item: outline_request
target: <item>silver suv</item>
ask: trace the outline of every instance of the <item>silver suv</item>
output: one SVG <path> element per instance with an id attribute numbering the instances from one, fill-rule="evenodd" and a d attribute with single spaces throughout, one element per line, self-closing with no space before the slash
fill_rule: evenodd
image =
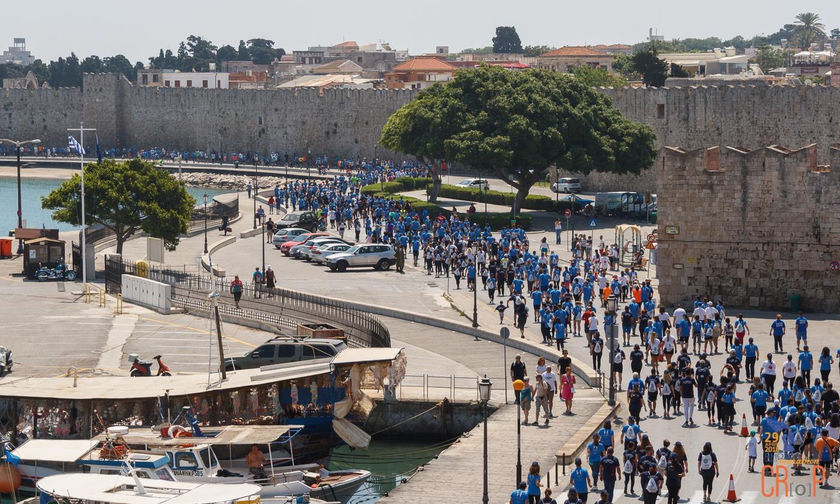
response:
<path id="1" fill-rule="evenodd" d="M 389 245 L 381 244 L 360 244 L 352 247 L 345 252 L 342 252 L 331 255 L 327 258 L 326 263 L 332 271 L 344 271 L 349 267 L 373 267 L 374 269 L 385 270 L 396 263 L 395 252 L 393 248 Z"/>
<path id="2" fill-rule="evenodd" d="M 299 339 L 280 336 L 270 339 L 255 349 L 249 351 L 241 357 L 227 358 L 225 364 L 226 370 L 247 369 L 282 363 L 334 357 L 348 346 L 342 340 L 318 338 Z"/>

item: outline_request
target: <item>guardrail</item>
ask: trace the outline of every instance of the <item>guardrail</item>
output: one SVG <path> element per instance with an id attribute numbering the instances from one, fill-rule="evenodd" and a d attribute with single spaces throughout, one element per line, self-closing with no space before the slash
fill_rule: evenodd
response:
<path id="1" fill-rule="evenodd" d="M 299 324 L 328 323 L 343 330 L 350 345 L 360 347 L 389 347 L 391 343 L 389 330 L 379 319 L 364 312 L 327 297 L 312 295 L 286 289 L 274 289 L 271 296 L 263 285 L 245 285 L 238 309 L 235 305 L 233 295 L 229 292 L 230 284 L 226 279 L 195 275 L 187 275 L 172 284 L 172 305 L 208 314 L 212 306 L 208 297 L 209 292 L 219 292 L 218 304 L 221 315 L 229 319 L 251 321 L 283 329 L 296 329 Z"/>
<path id="2" fill-rule="evenodd" d="M 451 400 L 455 400 L 457 391 L 462 390 L 470 390 L 470 396 L 474 396 L 476 401 L 480 400 L 478 385 L 480 378 L 477 376 L 467 377 L 451 375 L 431 375 L 427 374 L 417 375 L 406 374 L 397 389 L 397 399 L 421 399 L 425 401 L 432 399 L 441 399 L 445 397 Z M 421 389 L 420 397 L 404 393 L 402 389 Z M 505 383 L 506 378 L 489 378 L 495 383 Z M 432 395 L 432 390 L 442 390 L 446 392 L 439 395 Z M 464 393 L 462 397 L 468 395 Z"/>

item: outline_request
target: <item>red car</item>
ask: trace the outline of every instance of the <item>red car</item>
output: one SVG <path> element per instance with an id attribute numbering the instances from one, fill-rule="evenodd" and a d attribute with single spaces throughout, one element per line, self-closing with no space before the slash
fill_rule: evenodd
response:
<path id="1" fill-rule="evenodd" d="M 328 233 L 307 233 L 296 236 L 292 241 L 288 241 L 281 244 L 280 249 L 284 255 L 289 256 L 290 251 L 291 247 L 305 243 L 309 240 L 316 237 L 329 236 Z"/>

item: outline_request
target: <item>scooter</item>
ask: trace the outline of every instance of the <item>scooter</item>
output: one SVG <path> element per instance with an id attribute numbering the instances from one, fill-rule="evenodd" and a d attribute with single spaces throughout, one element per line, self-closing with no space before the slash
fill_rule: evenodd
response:
<path id="1" fill-rule="evenodd" d="M 36 278 L 40 281 L 57 280 L 65 279 L 69 281 L 72 281 L 76 279 L 76 271 L 69 269 L 62 263 L 58 263 L 54 268 L 47 268 L 39 265 L 39 269 L 35 273 Z"/>
<path id="2" fill-rule="evenodd" d="M 128 359 L 132 364 L 130 372 L 130 377 L 145 377 L 152 376 L 151 370 L 152 362 L 148 361 L 142 361 L 137 354 L 130 354 Z M 156 360 L 159 367 L 157 374 L 157 376 L 171 376 L 170 369 L 162 362 L 161 355 L 157 355 L 152 358 Z"/>
<path id="3" fill-rule="evenodd" d="M 11 371 L 13 363 L 12 356 L 12 351 L 0 345 L 0 377 Z"/>

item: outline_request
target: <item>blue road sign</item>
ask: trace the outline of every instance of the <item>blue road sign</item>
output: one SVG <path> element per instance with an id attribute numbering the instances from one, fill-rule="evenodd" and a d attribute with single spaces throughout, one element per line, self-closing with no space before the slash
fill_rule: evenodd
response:
<path id="1" fill-rule="evenodd" d="M 593 219 L 590 220 L 589 225 L 589 226 L 593 228 L 597 227 L 597 220 L 593 218 Z"/>

